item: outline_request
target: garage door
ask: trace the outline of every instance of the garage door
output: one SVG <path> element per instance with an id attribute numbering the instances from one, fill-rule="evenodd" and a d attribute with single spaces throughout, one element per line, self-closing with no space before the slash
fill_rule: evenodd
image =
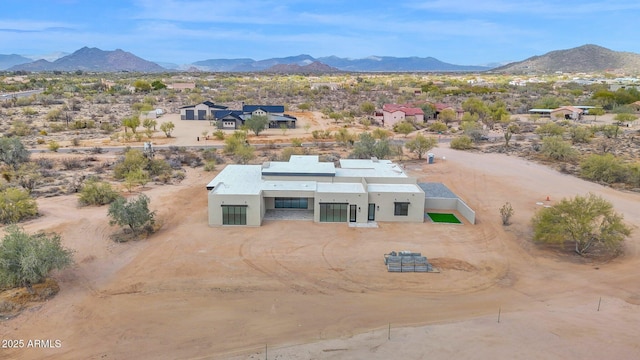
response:
<path id="1" fill-rule="evenodd" d="M 198 110 L 198 118 L 196 119 L 201 120 L 206 120 L 206 110 Z"/>
<path id="2" fill-rule="evenodd" d="M 185 119 L 188 120 L 195 120 L 194 115 L 194 110 L 186 110 L 186 115 Z"/>

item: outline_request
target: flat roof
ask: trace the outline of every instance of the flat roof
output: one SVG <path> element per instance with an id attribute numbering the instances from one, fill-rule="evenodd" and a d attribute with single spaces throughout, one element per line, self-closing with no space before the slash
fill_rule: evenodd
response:
<path id="1" fill-rule="evenodd" d="M 388 160 L 356 159 L 340 159 L 340 168 L 336 168 L 336 176 L 349 177 L 399 177 L 404 178 L 408 177 L 402 168 L 398 165 Z"/>
<path id="2" fill-rule="evenodd" d="M 285 176 L 335 176 L 336 170 L 334 164 L 330 162 L 320 162 L 318 155 L 293 155 L 288 162 L 265 162 L 262 166 L 262 175 L 272 176 L 276 176 L 280 175 Z"/>
<path id="3" fill-rule="evenodd" d="M 383 193 L 387 192 L 394 193 L 423 193 L 420 187 L 415 184 L 368 184 L 367 188 L 369 192 L 376 192 Z"/>
<path id="4" fill-rule="evenodd" d="M 225 167 L 206 187 L 219 194 L 227 194 L 231 195 L 235 194 L 242 195 L 256 195 L 260 194 L 262 181 L 260 172 L 262 167 L 259 165 L 240 165 L 230 164 Z"/>
<path id="5" fill-rule="evenodd" d="M 315 192 L 317 187 L 317 181 L 280 181 L 266 180 L 261 185 L 262 190 L 269 191 L 267 190 L 286 191 L 306 191 Z"/>

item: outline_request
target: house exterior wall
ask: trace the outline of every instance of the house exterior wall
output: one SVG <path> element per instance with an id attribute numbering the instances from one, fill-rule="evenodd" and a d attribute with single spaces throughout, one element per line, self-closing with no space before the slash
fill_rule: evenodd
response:
<path id="1" fill-rule="evenodd" d="M 317 193 L 314 202 L 314 222 L 320 222 L 320 203 L 346 203 L 350 205 L 356 205 L 359 210 L 356 214 L 356 223 L 367 223 L 367 212 L 366 212 L 368 204 L 366 194 L 344 193 L 324 192 L 322 193 Z M 349 209 L 348 205 L 347 209 Z"/>
<path id="2" fill-rule="evenodd" d="M 402 222 L 422 222 L 424 219 L 424 206 L 425 200 L 424 193 L 413 193 L 409 194 L 403 193 L 381 192 L 369 192 L 368 203 L 375 203 L 376 207 L 375 221 Z M 406 216 L 393 214 L 395 213 L 395 202 L 409 202 L 408 213 Z"/>
<path id="3" fill-rule="evenodd" d="M 209 225 L 219 226 L 223 226 L 222 211 L 222 205 L 232 205 L 247 206 L 246 226 L 260 226 L 265 212 L 264 203 L 260 195 L 240 195 L 216 194 L 213 192 L 209 192 L 208 199 L 208 215 Z"/>
<path id="4" fill-rule="evenodd" d="M 385 126 L 389 126 L 391 127 L 395 124 L 399 122 L 401 122 L 405 120 L 405 113 L 401 111 L 397 111 L 393 112 L 384 111 L 383 114 L 383 121 L 384 119 Z"/>
<path id="5" fill-rule="evenodd" d="M 321 215 L 321 204 L 347 204 L 348 214 L 347 221 L 351 221 L 351 206 L 355 211 L 355 223 L 365 223 L 369 221 L 369 204 L 375 204 L 375 221 L 404 222 L 423 222 L 425 205 L 425 193 L 417 183 L 417 179 L 407 176 L 398 165 L 385 160 L 341 160 L 341 168 L 335 168 L 333 163 L 320 163 L 317 156 L 297 156 L 285 164 L 279 162 L 260 165 L 227 165 L 207 186 L 208 192 L 209 222 L 211 226 L 223 225 L 223 205 L 233 205 L 246 207 L 246 226 L 259 226 L 267 210 L 275 209 L 275 198 L 307 198 L 307 210 L 313 210 L 315 222 L 325 221 L 324 207 Z M 231 213 L 225 209 L 226 217 Z"/>

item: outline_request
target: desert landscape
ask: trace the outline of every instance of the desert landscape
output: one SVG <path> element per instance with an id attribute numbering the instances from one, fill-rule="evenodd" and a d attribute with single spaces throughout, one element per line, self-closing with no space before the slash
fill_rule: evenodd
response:
<path id="1" fill-rule="evenodd" d="M 188 167 L 183 181 L 168 185 L 149 184 L 143 188 L 162 225 L 157 233 L 136 242 L 116 243 L 109 236 L 117 229 L 109 225 L 106 207 L 79 207 L 76 194 L 38 198 L 39 217 L 22 224 L 27 231 L 55 231 L 62 235 L 64 245 L 76 251 L 74 267 L 54 274 L 62 290 L 54 297 L 0 323 L 2 339 L 46 340 L 59 341 L 60 347 L 0 349 L 1 357 L 15 359 L 238 359 L 537 358 L 637 358 L 640 351 L 635 335 L 640 316 L 638 278 L 640 231 L 640 194 L 597 185 L 521 157 L 452 150 L 442 138 L 433 164 L 416 160 L 402 161 L 407 173 L 424 181 L 442 181 L 477 212 L 477 225 L 379 223 L 379 228 L 352 228 L 343 223 L 316 223 L 305 221 L 265 221 L 261 227 L 208 227 L 206 185 L 223 166 L 212 172 Z M 634 230 L 622 256 L 606 260 L 590 260 L 553 248 L 532 244 L 530 220 L 536 210 L 566 197 L 595 193 L 610 201 Z M 440 273 L 388 273 L 382 255 L 394 250 L 412 250 L 426 255 Z M 196 140 L 206 122 L 173 121 L 177 127 L 166 145 L 193 146 L 215 145 Z M 515 210 L 511 226 L 502 226 L 498 209 L 508 200 Z M 275 140 L 284 135 L 274 129 L 265 136 Z M 115 159 L 116 154 L 108 153 L 95 156 Z"/>

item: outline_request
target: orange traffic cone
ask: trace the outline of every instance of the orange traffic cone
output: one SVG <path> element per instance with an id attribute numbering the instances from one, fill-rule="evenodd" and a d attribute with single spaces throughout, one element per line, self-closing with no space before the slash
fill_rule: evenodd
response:
<path id="1" fill-rule="evenodd" d="M 548 195 L 546 198 L 546 201 L 550 201 L 550 197 Z"/>

